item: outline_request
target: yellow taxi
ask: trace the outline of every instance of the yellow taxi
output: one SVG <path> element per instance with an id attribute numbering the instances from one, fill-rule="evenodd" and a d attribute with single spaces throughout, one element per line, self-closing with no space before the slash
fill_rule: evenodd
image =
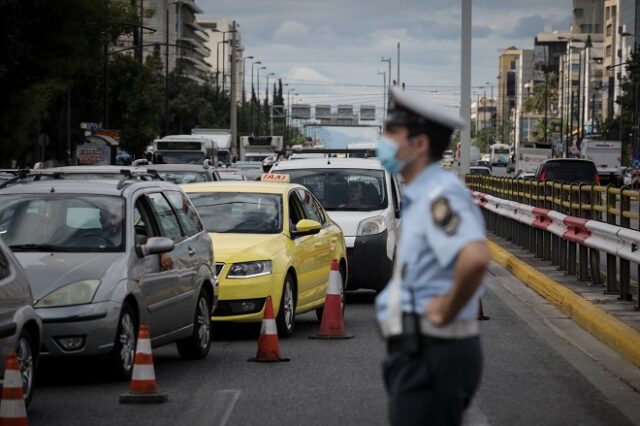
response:
<path id="1" fill-rule="evenodd" d="M 267 174 L 259 181 L 221 181 L 181 185 L 198 211 L 212 239 L 216 264 L 216 273 L 220 282 L 218 305 L 211 318 L 215 321 L 256 322 L 262 321 L 266 298 L 271 295 L 279 334 L 284 337 L 291 336 L 295 326 L 295 315 L 316 309 L 317 317 L 321 318 L 332 259 L 338 259 L 344 287 L 347 274 L 346 248 L 342 231 L 330 218 L 316 198 L 303 186 L 289 183 L 286 175 Z"/>

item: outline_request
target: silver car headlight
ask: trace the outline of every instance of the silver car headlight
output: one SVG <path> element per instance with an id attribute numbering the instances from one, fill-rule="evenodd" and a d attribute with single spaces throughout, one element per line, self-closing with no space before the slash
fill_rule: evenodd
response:
<path id="1" fill-rule="evenodd" d="M 238 263 L 233 264 L 229 270 L 226 278 L 251 278 L 261 276 L 268 275 L 272 273 L 272 260 L 263 260 L 261 261 L 257 261 Z"/>
<path id="2" fill-rule="evenodd" d="M 72 283 L 56 290 L 44 297 L 35 304 L 36 308 L 69 306 L 85 304 L 91 303 L 96 292 L 100 284 L 100 280 L 85 280 L 73 283 Z"/>
<path id="3" fill-rule="evenodd" d="M 379 234 L 383 232 L 387 229 L 386 224 L 385 218 L 382 216 L 376 216 L 362 220 L 359 224 L 357 232 L 357 236 L 363 236 L 374 235 Z"/>

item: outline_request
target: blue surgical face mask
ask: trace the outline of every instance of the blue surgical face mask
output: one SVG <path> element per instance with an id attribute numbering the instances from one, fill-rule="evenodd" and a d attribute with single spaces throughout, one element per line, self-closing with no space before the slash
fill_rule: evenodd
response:
<path id="1" fill-rule="evenodd" d="M 396 156 L 399 149 L 399 145 L 389 138 L 385 136 L 382 136 L 379 141 L 377 147 L 377 157 L 385 169 L 392 174 L 397 174 L 403 171 L 409 163 L 413 162 L 414 158 L 407 160 L 399 160 Z"/>

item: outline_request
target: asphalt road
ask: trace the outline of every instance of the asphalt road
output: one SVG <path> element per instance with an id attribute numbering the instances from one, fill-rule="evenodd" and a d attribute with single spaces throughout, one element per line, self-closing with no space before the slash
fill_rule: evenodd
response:
<path id="1" fill-rule="evenodd" d="M 347 331 L 357 337 L 344 341 L 320 341 L 308 339 L 318 328 L 314 315 L 301 316 L 294 337 L 280 341 L 283 354 L 291 359 L 289 363 L 267 364 L 248 363 L 247 359 L 255 354 L 257 327 L 249 326 L 217 328 L 217 338 L 207 359 L 200 361 L 181 361 L 173 346 L 154 350 L 156 373 L 160 390 L 169 394 L 169 403 L 152 406 L 127 406 L 118 404 L 118 394 L 126 392 L 128 384 L 110 380 L 100 362 L 49 362 L 43 364 L 34 400 L 29 411 L 31 425 L 191 425 L 358 425 L 386 425 L 386 401 L 380 373 L 380 364 L 384 356 L 383 343 L 377 335 L 371 293 L 349 294 L 346 318 Z M 539 297 L 531 295 L 503 269 L 495 265 L 487 278 L 489 288 L 484 298 L 484 307 L 491 320 L 482 323 L 485 369 L 481 388 L 468 414 L 466 423 L 470 425 L 620 425 L 631 424 L 622 412 L 628 407 L 640 407 L 640 398 L 630 387 L 608 373 L 602 362 L 584 356 L 604 349 L 592 341 L 588 349 L 578 348 L 566 342 L 581 333 L 566 325 L 562 338 L 552 331 L 554 321 L 569 321 L 553 309 L 541 314 L 532 310 L 537 304 L 546 307 Z M 626 375 L 638 375 L 638 369 L 628 368 Z M 523 300 L 519 292 L 532 299 Z M 614 357 L 617 367 L 622 362 Z"/>

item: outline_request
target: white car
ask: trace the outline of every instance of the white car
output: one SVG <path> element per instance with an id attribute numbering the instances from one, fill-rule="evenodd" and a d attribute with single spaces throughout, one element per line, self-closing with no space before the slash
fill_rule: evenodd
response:
<path id="1" fill-rule="evenodd" d="M 380 290 L 386 285 L 392 274 L 400 216 L 400 187 L 394 176 L 390 175 L 382 166 L 378 160 L 372 159 L 344 158 L 321 158 L 279 162 L 270 172 L 290 175 L 291 182 L 304 185 L 317 197 L 331 217 L 343 230 L 347 249 L 348 265 L 348 289 L 353 290 L 361 288 Z"/>

